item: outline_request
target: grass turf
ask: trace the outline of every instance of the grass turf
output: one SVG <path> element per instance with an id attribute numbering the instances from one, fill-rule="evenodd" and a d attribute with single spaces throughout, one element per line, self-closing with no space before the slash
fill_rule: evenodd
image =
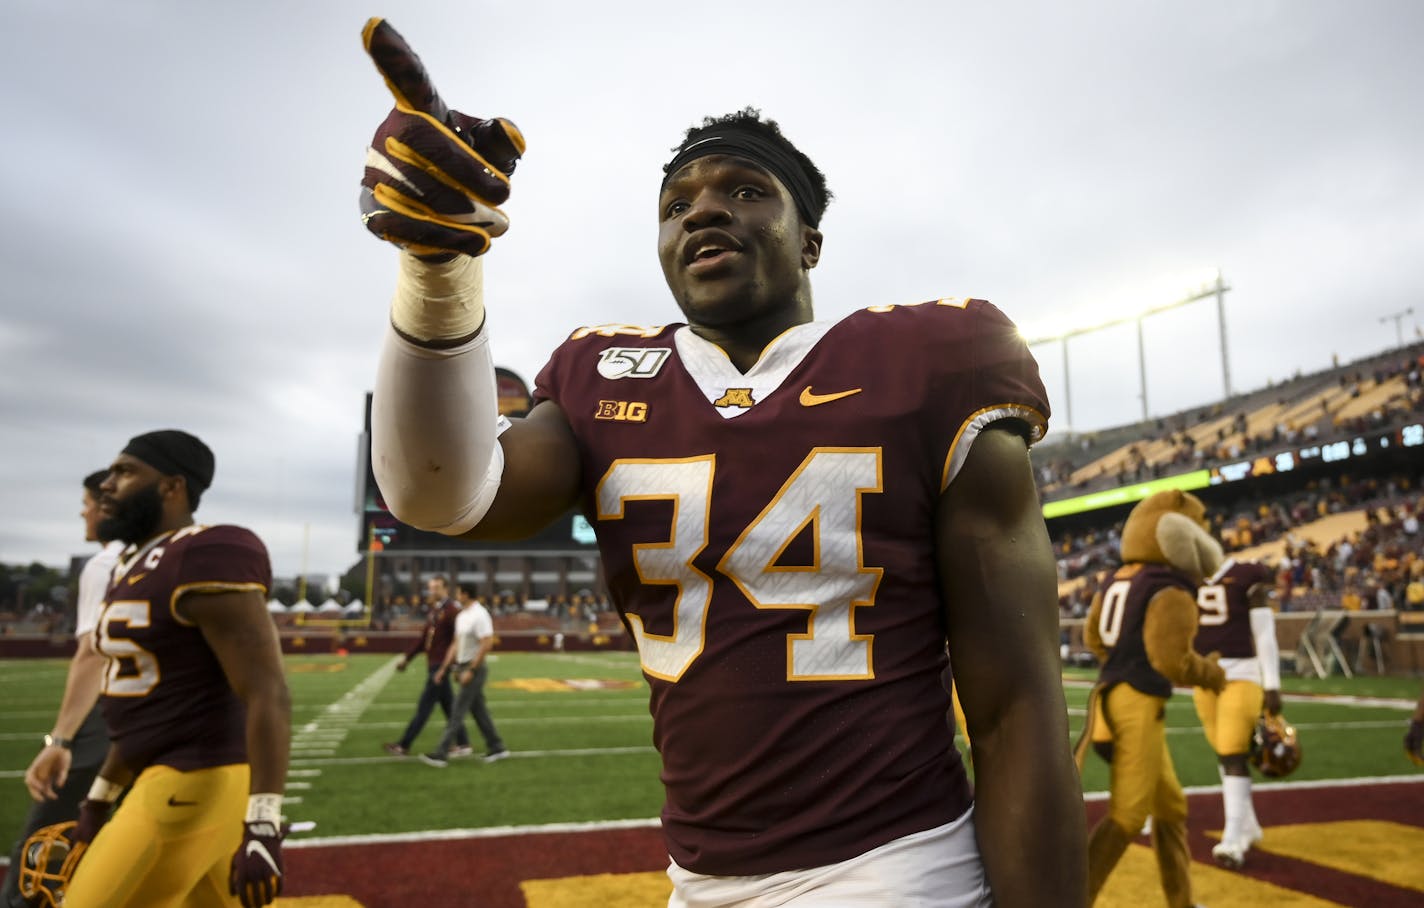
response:
<path id="1" fill-rule="evenodd" d="M 286 812 L 292 820 L 318 823 L 310 835 L 323 837 L 657 817 L 662 797 L 644 686 L 635 653 L 549 654 L 499 653 L 494 660 L 486 693 L 492 715 L 513 756 L 496 764 L 456 759 L 444 770 L 385 754 L 380 744 L 397 739 L 410 718 L 423 681 L 422 665 L 395 674 L 393 656 L 291 656 L 285 661 L 293 697 L 293 754 Z M 1283 679 L 1287 716 L 1299 728 L 1306 759 L 1289 782 L 1423 773 L 1403 758 L 1400 742 L 1407 722 L 1407 707 L 1420 693 L 1418 679 L 1370 676 L 1353 679 Z M 18 830 L 28 803 L 21 776 L 52 720 L 63 686 L 67 663 L 57 660 L 10 660 L 0 664 L 0 837 Z M 1169 742 L 1181 780 L 1188 786 L 1216 785 L 1217 773 L 1188 696 L 1178 694 L 1168 705 Z M 1066 692 L 1074 735 L 1080 728 L 1092 671 L 1068 670 Z M 1107 765 L 1092 757 L 1085 772 L 1085 791 L 1102 791 L 1107 785 Z M 417 739 L 413 754 L 434 747 L 444 720 L 438 710 Z M 472 722 L 467 722 L 477 754 L 485 749 Z M 1388 705 L 1333 697 L 1390 699 Z"/>

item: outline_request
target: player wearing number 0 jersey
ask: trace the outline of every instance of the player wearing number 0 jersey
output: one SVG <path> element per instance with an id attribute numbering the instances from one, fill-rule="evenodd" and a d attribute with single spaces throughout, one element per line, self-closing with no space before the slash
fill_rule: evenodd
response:
<path id="1" fill-rule="evenodd" d="M 940 676 L 945 653 L 929 526 L 939 494 L 954 476 L 982 426 L 1009 417 L 1034 438 L 1043 431 L 1047 406 L 1034 364 L 1010 321 L 984 300 L 946 300 L 857 311 L 839 322 L 797 325 L 773 342 L 753 369 L 742 375 L 719 349 L 680 325 L 642 331 L 618 327 L 581 330 L 557 350 L 536 381 L 535 401 L 553 400 L 566 415 L 579 444 L 586 512 L 596 529 L 609 588 L 638 644 L 647 677 L 667 796 L 663 819 L 671 855 L 680 866 L 711 874 L 753 874 L 843 860 L 899 836 L 947 823 L 969 809 L 970 789 L 944 719 L 950 706 Z"/>
<path id="2" fill-rule="evenodd" d="M 1262 563 L 1229 559 L 1198 589 L 1199 630 L 1194 647 L 1199 654 L 1221 653 L 1220 665 L 1226 673 L 1227 683 L 1220 693 L 1201 687 L 1194 688 L 1194 704 L 1209 743 L 1218 756 L 1225 820 L 1221 841 L 1213 847 L 1215 861 L 1232 869 L 1241 866 L 1249 849 L 1264 836 L 1251 799 L 1251 778 L 1247 761 L 1252 733 L 1263 710 L 1272 715 L 1281 713 L 1279 659 L 1274 613 L 1269 601 L 1275 584 L 1272 571 Z"/>
<path id="3" fill-rule="evenodd" d="M 1026 452 L 1046 428 L 1047 402 L 1032 359 L 1013 325 L 987 302 L 948 300 L 862 310 L 831 325 L 814 321 L 809 274 L 821 257 L 820 218 L 830 197 L 822 173 L 769 121 L 750 108 L 694 127 L 664 169 L 658 197 L 658 259 L 685 326 L 581 329 L 559 348 L 539 376 L 530 414 L 498 427 L 478 259 L 509 224 L 501 206 L 524 139 L 507 119 L 481 120 L 447 109 L 411 51 L 386 23 L 372 20 L 366 43 L 397 102 L 369 149 L 362 200 L 366 228 L 405 249 L 372 408 L 372 465 L 392 513 L 414 526 L 477 539 L 523 538 L 577 506 L 594 525 L 610 591 L 637 646 L 650 687 L 655 741 L 662 757 L 672 908 L 749 905 L 912 904 L 933 908 L 1083 904 L 1083 803 L 1070 758 L 1059 670 L 1053 560 Z M 978 807 L 951 739 L 945 646 L 973 739 Z M 494 330 L 539 313 L 490 312 Z M 421 146 L 424 164 L 403 151 Z"/>
<path id="4" fill-rule="evenodd" d="M 1168 908 L 1185 908 L 1193 904 L 1186 825 L 1187 802 L 1166 744 L 1165 707 L 1175 684 L 1198 684 L 1220 690 L 1224 678 L 1219 666 L 1191 650 L 1197 622 L 1195 593 L 1198 582 L 1218 567 L 1222 551 L 1207 532 L 1203 506 L 1197 497 L 1173 489 L 1144 498 L 1129 515 L 1122 531 L 1122 564 L 1094 598 L 1084 624 L 1084 641 L 1102 662 L 1099 680 L 1089 698 L 1088 719 L 1079 747 L 1080 767 L 1090 743 L 1110 764 L 1110 811 L 1092 828 L 1088 848 L 1089 897 L 1094 900 L 1130 844 L 1151 816 L 1154 852 Z"/>

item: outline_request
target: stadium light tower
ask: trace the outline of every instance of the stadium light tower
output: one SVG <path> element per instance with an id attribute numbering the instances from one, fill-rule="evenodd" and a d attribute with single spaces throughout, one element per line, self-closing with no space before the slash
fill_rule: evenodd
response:
<path id="1" fill-rule="evenodd" d="M 1414 311 L 1413 307 L 1409 307 L 1404 310 L 1387 315 L 1380 318 L 1379 322 L 1383 324 L 1389 321 L 1394 321 L 1396 329 L 1396 348 L 1403 347 L 1404 345 L 1402 326 L 1402 320 L 1405 316 L 1412 315 Z"/>
<path id="2" fill-rule="evenodd" d="M 1218 269 L 1213 281 L 1173 302 L 1145 309 L 1135 314 L 1116 318 L 1089 326 L 1071 329 L 1060 334 L 1029 339 L 1027 343 L 1030 347 L 1052 342 L 1059 342 L 1063 360 L 1066 415 L 1070 437 L 1073 430 L 1072 405 L 1069 372 L 1068 340 L 1074 337 L 1093 333 L 1130 322 L 1135 322 L 1138 346 L 1140 393 L 1143 422 L 1150 418 L 1146 382 L 1146 364 L 1142 323 L 1147 318 L 1210 297 L 1215 297 L 1216 301 L 1225 398 L 1232 395 L 1224 302 L 1225 293 L 1230 290 Z"/>

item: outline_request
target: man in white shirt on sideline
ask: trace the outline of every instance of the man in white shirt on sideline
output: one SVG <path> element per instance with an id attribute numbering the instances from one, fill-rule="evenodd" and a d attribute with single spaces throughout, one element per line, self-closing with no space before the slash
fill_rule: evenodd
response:
<path id="1" fill-rule="evenodd" d="M 436 684 L 442 682 L 445 672 L 453 670 L 461 686 L 450 712 L 448 724 L 435 751 L 421 755 L 422 761 L 429 765 L 442 768 L 448 765 L 450 750 L 463 723 L 463 717 L 467 711 L 472 715 L 486 745 L 485 762 L 490 763 L 503 759 L 509 754 L 488 712 L 483 690 L 488 674 L 488 654 L 494 643 L 492 618 L 488 610 L 475 596 L 471 585 L 465 582 L 456 582 L 456 598 L 462 608 L 455 618 L 454 637 L 434 678 Z"/>
<path id="2" fill-rule="evenodd" d="M 111 573 L 125 544 L 99 538 L 97 527 L 102 515 L 99 510 L 99 487 L 109 472 L 102 469 L 85 477 L 81 516 L 85 525 L 85 541 L 105 543 L 102 549 L 85 563 L 79 578 L 75 634 L 77 646 L 69 666 L 62 702 L 50 734 L 44 735 L 44 745 L 25 772 L 25 784 L 36 803 L 32 805 L 10 855 L 10 869 L 0 890 L 0 908 L 13 908 L 27 904 L 17 892 L 21 850 L 27 838 L 41 827 L 76 819 L 79 802 L 86 796 L 110 746 L 103 716 L 96 706 L 107 661 L 94 647 L 94 635 L 103 606 Z"/>

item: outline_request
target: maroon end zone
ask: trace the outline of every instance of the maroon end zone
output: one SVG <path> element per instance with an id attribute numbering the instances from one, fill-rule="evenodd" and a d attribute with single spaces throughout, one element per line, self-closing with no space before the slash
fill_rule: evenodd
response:
<path id="1" fill-rule="evenodd" d="M 526 908 L 520 885 L 521 881 L 609 873 L 662 871 L 668 860 L 657 828 L 643 828 L 511 835 L 498 837 L 299 848 L 286 850 L 289 885 L 284 895 L 348 894 L 367 908 L 401 908 L 413 904 L 477 905 L 481 908 Z M 1264 826 L 1353 820 L 1385 820 L 1424 828 L 1424 784 L 1402 782 L 1330 787 L 1289 786 L 1255 791 L 1256 807 Z M 1260 851 L 1253 851 L 1244 873 L 1284 888 L 1312 894 L 1342 905 L 1376 908 L 1410 908 L 1424 902 L 1420 892 L 1392 886 L 1382 881 Z M 1216 840 L 1207 834 L 1222 827 L 1222 811 L 1219 793 L 1190 794 L 1189 838 L 1194 860 L 1211 865 L 1210 851 Z M 1106 801 L 1095 800 L 1086 805 L 1090 824 L 1106 811 Z"/>

